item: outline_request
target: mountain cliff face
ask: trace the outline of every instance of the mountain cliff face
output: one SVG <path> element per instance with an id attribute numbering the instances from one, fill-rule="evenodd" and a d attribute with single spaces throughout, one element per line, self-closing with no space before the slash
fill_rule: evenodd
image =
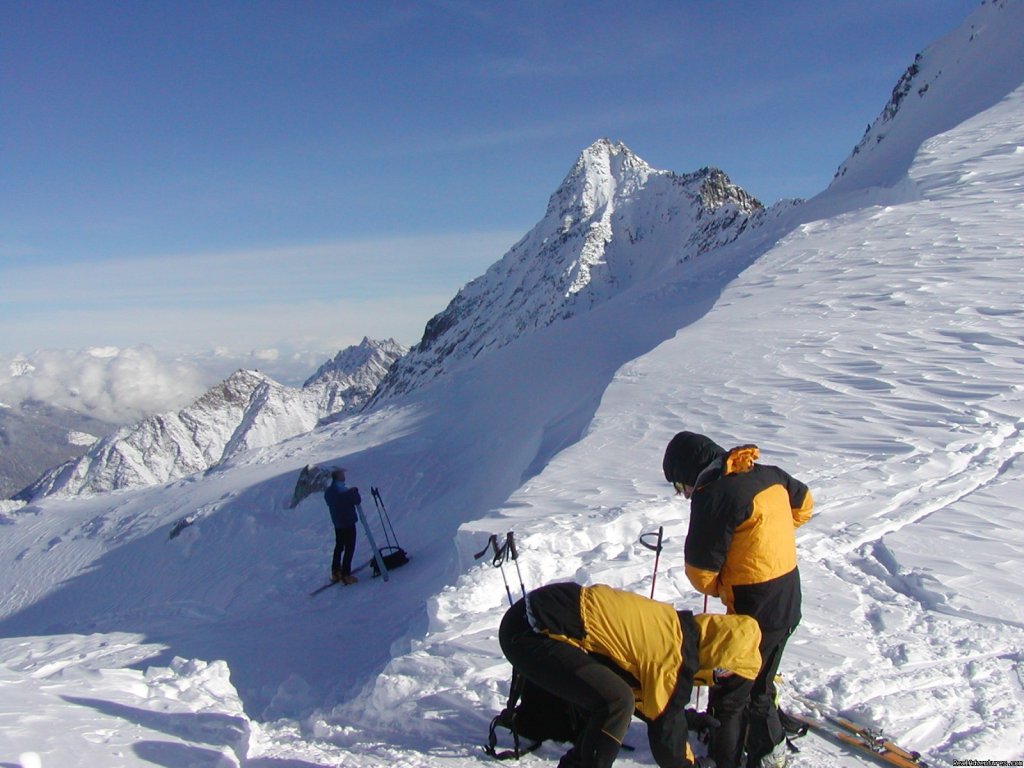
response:
<path id="1" fill-rule="evenodd" d="M 996 104 L 1024 80 L 1024 38 L 1002 33 L 1007 29 L 1018 29 L 1024 22 L 1024 4 L 1019 0 L 984 0 L 963 25 L 918 54 L 894 87 L 888 102 L 849 156 L 839 167 L 829 188 L 831 192 L 847 192 L 876 187 L 890 187 L 902 181 L 924 142 Z"/>
<path id="2" fill-rule="evenodd" d="M 488 350 L 498 348 L 531 331 L 584 312 L 659 271 L 737 239 L 763 206 L 713 167 L 682 175 L 654 169 L 624 145 L 603 139 L 586 148 L 549 202 L 545 216 L 529 233 L 483 275 L 466 285 L 443 311 L 428 322 L 422 340 L 386 375 L 372 401 L 377 403 L 403 393 Z"/>
<path id="3" fill-rule="evenodd" d="M 92 493 L 157 484 L 206 470 L 241 452 L 270 445 L 313 429 L 323 420 L 362 407 L 388 369 L 405 350 L 393 340 L 377 342 L 365 338 L 360 345 L 344 350 L 323 366 L 300 388 L 286 387 L 256 371 L 239 370 L 180 412 L 157 415 L 121 428 L 94 445 L 85 455 L 49 472 L 16 496 L 26 501 L 46 495 Z"/>

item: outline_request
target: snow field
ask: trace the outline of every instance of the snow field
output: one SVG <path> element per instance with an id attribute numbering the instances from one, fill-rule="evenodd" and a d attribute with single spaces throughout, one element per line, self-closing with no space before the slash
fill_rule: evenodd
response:
<path id="1" fill-rule="evenodd" d="M 0 759 L 30 765 L 304 768 L 325 765 L 466 768 L 491 762 L 481 752 L 489 720 L 504 704 L 510 670 L 496 646 L 497 625 L 509 601 L 501 571 L 473 557 L 491 535 L 515 531 L 525 587 L 568 578 L 650 594 L 655 558 L 638 537 L 665 526 L 655 597 L 695 611 L 703 605 L 684 577 L 681 553 L 690 510 L 661 477 L 661 452 L 676 430 L 700 430 L 727 446 L 754 441 L 763 457 L 808 483 L 817 500 L 816 515 L 798 534 L 805 616 L 783 660 L 782 705 L 801 708 L 794 691 L 889 733 L 941 766 L 957 760 L 1024 759 L 1024 599 L 1018 584 L 1024 541 L 1022 494 L 1024 323 L 1021 296 L 1024 244 L 1024 89 L 970 95 L 950 106 L 951 131 L 890 130 L 882 158 L 908 151 L 909 175 L 890 188 L 840 186 L 783 213 L 759 237 L 650 276 L 584 315 L 565 320 L 453 368 L 449 376 L 392 404 L 259 451 L 240 454 L 216 470 L 143 491 L 47 502 L 2 513 L 0 622 Z M 324 579 L 332 539 L 320 498 L 284 509 L 300 467 L 343 463 L 356 485 L 382 487 L 396 529 L 413 559 L 387 583 L 372 579 L 307 598 Z M 943 43 L 943 68 L 984 51 L 1020 50 L 1021 2 L 982 5 L 969 32 Z M 808 736 L 791 763 L 796 768 L 867 765 L 867 760 Z M 651 766 L 641 723 L 634 724 L 618 766 Z M 898 119 L 934 124 L 934 102 L 909 101 Z M 1005 25 L 987 24 L 988 44 L 980 48 L 978 20 L 1005 10 Z M 523 764 L 556 760 L 561 748 L 548 744 Z M 507 562 L 504 571 L 513 599 L 519 595 L 519 573 Z M 855 157 L 861 178 L 871 178 L 871 152 Z M 932 80 L 931 95 L 964 77 Z M 906 137 L 934 136 L 919 147 Z"/>

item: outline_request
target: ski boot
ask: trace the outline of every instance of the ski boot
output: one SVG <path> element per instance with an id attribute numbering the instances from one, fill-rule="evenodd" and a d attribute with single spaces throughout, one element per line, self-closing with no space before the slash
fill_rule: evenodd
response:
<path id="1" fill-rule="evenodd" d="M 788 756 L 788 750 L 786 742 L 784 741 L 775 746 L 770 753 L 755 761 L 747 763 L 747 768 L 785 768 Z"/>

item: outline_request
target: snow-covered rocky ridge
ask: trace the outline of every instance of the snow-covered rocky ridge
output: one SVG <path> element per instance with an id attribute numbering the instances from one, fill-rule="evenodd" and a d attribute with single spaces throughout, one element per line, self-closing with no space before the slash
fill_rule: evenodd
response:
<path id="1" fill-rule="evenodd" d="M 893 89 L 890 99 L 846 161 L 839 167 L 829 189 L 834 192 L 845 192 L 875 187 L 891 187 L 902 181 L 918 147 L 937 132 L 948 130 L 995 104 L 1002 95 L 1014 89 L 1024 78 L 1024 54 L 1020 40 L 1000 33 L 1000 28 L 1016 28 L 1024 18 L 1024 7 L 1016 0 L 984 0 L 980 9 L 961 26 L 917 55 Z"/>
<path id="2" fill-rule="evenodd" d="M 485 274 L 466 285 L 443 311 L 428 322 L 422 340 L 387 374 L 372 402 L 381 402 L 408 391 L 484 353 L 498 349 L 532 331 L 588 311 L 660 271 L 727 244 L 739 237 L 762 207 L 758 201 L 731 182 L 722 171 L 710 167 L 684 175 L 654 169 L 623 144 L 601 139 L 584 150 L 565 179 L 550 199 L 543 219 Z"/>
<path id="3" fill-rule="evenodd" d="M 358 409 L 367 403 L 389 370 L 395 362 L 408 352 L 407 348 L 393 340 L 377 341 L 364 338 L 360 344 L 340 351 L 334 358 L 326 362 L 302 384 L 302 388 L 316 396 L 322 421 L 331 420 Z"/>
<path id="4" fill-rule="evenodd" d="M 394 340 L 374 341 L 364 338 L 360 344 L 341 351 L 298 388 L 284 386 L 257 371 L 239 370 L 180 411 L 155 415 L 135 424 L 122 427 L 94 445 L 85 455 L 50 471 L 18 495 L 25 501 L 51 494 L 64 495 L 103 492 L 163 483 L 207 470 L 244 451 L 265 447 L 315 428 L 322 421 L 362 408 L 390 366 L 407 350 Z"/>

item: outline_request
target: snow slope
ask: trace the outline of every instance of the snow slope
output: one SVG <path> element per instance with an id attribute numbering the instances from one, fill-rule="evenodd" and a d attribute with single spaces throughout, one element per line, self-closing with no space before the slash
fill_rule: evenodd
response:
<path id="1" fill-rule="evenodd" d="M 1024 759 L 1024 599 L 1018 585 L 1024 542 L 1022 495 L 1024 324 L 1020 285 L 1024 266 L 1024 87 L 987 95 L 987 109 L 921 141 L 895 189 L 835 189 L 791 212 L 779 242 L 735 243 L 641 281 L 583 315 L 549 325 L 383 407 L 229 461 L 216 470 L 159 487 L 80 499 L 49 499 L 0 517 L 0 690 L 0 764 L 108 766 L 443 766 L 461 768 L 489 763 L 480 750 L 489 718 L 502 705 L 509 669 L 497 650 L 496 627 L 507 601 L 501 572 L 472 558 L 490 533 L 516 532 L 526 587 L 568 577 L 650 593 L 654 558 L 637 537 L 663 524 L 667 536 L 655 596 L 695 610 L 701 605 L 683 575 L 681 554 L 688 509 L 660 477 L 663 446 L 679 428 L 704 430 L 723 444 L 756 442 L 768 463 L 779 463 L 810 484 L 818 501 L 817 515 L 799 535 L 806 615 L 782 666 L 787 685 L 894 734 L 938 763 Z M 321 499 L 284 509 L 300 466 L 341 461 L 356 485 L 379 485 L 410 562 L 386 583 L 377 579 L 307 597 L 326 576 L 330 533 Z M 986 51 L 1022 50 L 1020 2 L 985 4 L 968 23 L 985 22 Z M 866 764 L 808 736 L 792 763 L 800 768 Z M 616 762 L 626 768 L 653 765 L 637 722 L 628 738 L 638 749 Z M 560 750 L 547 745 L 528 764 L 552 764 Z M 169 532 L 187 515 L 194 520 L 172 539 Z M 515 569 L 505 573 L 518 593 Z"/>

